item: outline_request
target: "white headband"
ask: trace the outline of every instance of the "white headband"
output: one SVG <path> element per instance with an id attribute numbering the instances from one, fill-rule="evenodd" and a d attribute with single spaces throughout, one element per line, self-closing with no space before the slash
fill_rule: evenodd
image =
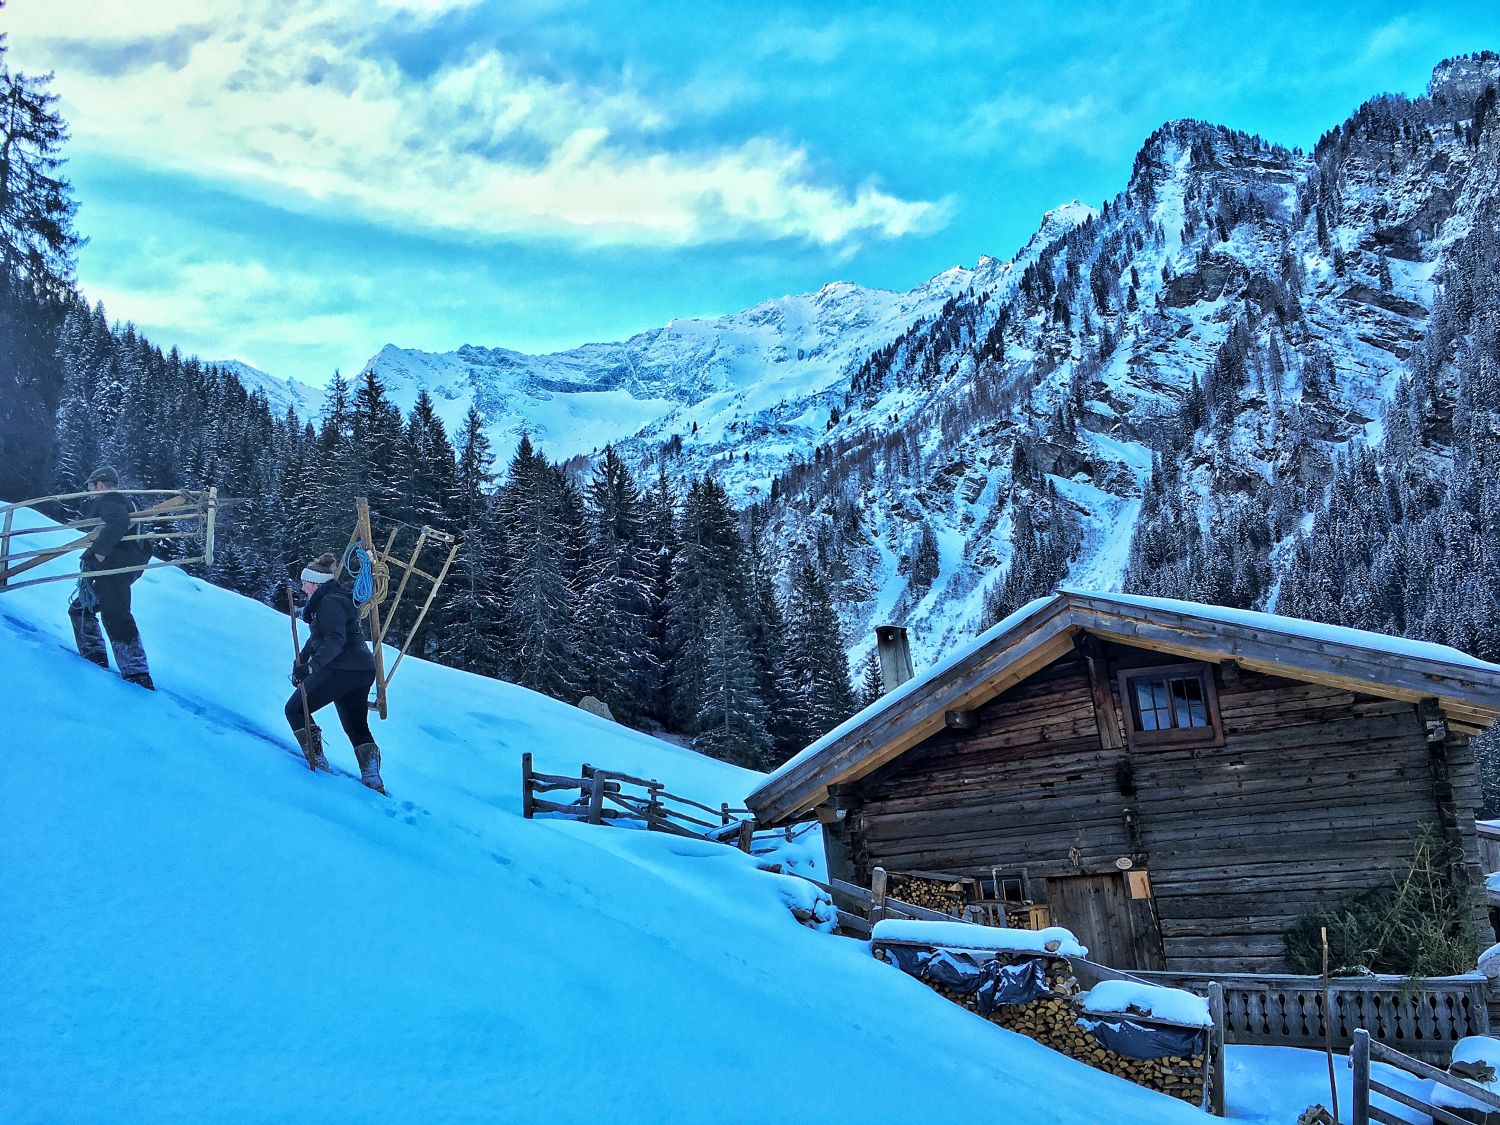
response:
<path id="1" fill-rule="evenodd" d="M 320 571 L 305 567 L 301 574 L 301 581 L 319 585 L 332 580 L 335 574 Z"/>

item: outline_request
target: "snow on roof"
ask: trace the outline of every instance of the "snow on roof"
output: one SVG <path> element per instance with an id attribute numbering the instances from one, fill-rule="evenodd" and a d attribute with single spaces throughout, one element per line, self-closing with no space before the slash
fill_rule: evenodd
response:
<path id="1" fill-rule="evenodd" d="M 1059 957 L 1087 957 L 1087 950 L 1069 930 L 1061 927 L 1050 927 L 1035 931 L 985 926 L 957 921 L 949 922 L 898 919 L 886 919 L 876 923 L 872 932 L 872 941 L 923 944 L 935 947 L 974 949 L 1048 955 Z"/>
<path id="2" fill-rule="evenodd" d="M 1212 1024 L 1207 999 L 1185 990 L 1126 980 L 1108 980 L 1095 985 L 1084 997 L 1084 1011 L 1094 1014 L 1134 1013 L 1168 1022 L 1198 1027 L 1208 1027 Z"/>
<path id="3" fill-rule="evenodd" d="M 1089 597 L 1105 597 L 1111 602 L 1148 609 L 1155 609 L 1208 619 L 1262 631 L 1296 636 L 1311 640 L 1379 650 L 1395 655 L 1467 667 L 1500 675 L 1500 665 L 1486 662 L 1449 646 L 1263 612 L 1163 598 L 1115 593 L 1103 595 L 1060 588 L 1059 593 Z"/>

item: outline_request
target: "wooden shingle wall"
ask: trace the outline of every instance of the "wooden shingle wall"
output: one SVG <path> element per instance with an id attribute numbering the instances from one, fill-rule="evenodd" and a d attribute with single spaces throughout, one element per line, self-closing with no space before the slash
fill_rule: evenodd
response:
<path id="1" fill-rule="evenodd" d="M 866 879 L 873 866 L 987 876 L 992 866 L 1027 869 L 1035 896 L 1046 901 L 1051 879 L 1080 913 L 1111 911 L 1123 916 L 1118 927 L 1095 917 L 1071 920 L 1130 967 L 1264 972 L 1284 969 L 1282 934 L 1305 908 L 1387 880 L 1389 867 L 1410 854 L 1410 836 L 1423 824 L 1448 824 L 1474 865 L 1479 859 L 1472 815 L 1478 780 L 1465 737 L 1451 733 L 1434 749 L 1413 705 L 1223 666 L 1214 669 L 1225 740 L 1221 747 L 1124 748 L 1120 732 L 1101 738 L 1086 662 L 1077 653 L 1058 660 L 977 710 L 973 729 L 941 731 L 861 782 L 845 803 L 855 876 Z M 1118 669 L 1166 662 L 1172 658 L 1109 643 L 1096 653 L 1096 679 L 1106 673 L 1117 719 L 1126 713 L 1114 678 Z M 1130 901 L 1117 860 L 1149 872 L 1152 898 Z M 1446 771 L 1453 792 L 1444 813 L 1435 774 Z"/>

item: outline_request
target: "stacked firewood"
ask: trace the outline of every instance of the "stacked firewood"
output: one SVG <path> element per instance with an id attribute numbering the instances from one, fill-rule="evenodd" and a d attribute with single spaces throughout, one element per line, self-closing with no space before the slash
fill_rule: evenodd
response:
<path id="1" fill-rule="evenodd" d="M 999 1026 L 1024 1035 L 1052 1049 L 1142 1086 L 1202 1106 L 1204 1102 L 1206 1072 L 1203 1053 L 1154 1059 L 1137 1059 L 1109 1050 L 1077 1022 L 1079 1013 L 1073 999 L 1080 991 L 1067 959 L 1047 957 L 1045 973 L 1049 995 L 1026 1003 L 996 1007 L 987 1018 Z M 978 1014 L 976 996 L 930 981 L 924 981 L 938 993 Z M 999 951 L 994 956 L 1003 964 L 1025 959 L 1026 955 L 1012 956 Z M 877 946 L 875 956 L 887 959 Z"/>
<path id="2" fill-rule="evenodd" d="M 887 896 L 909 904 L 941 912 L 956 917 L 960 916 L 971 895 L 969 883 L 964 880 L 947 881 L 893 872 L 888 875 Z"/>

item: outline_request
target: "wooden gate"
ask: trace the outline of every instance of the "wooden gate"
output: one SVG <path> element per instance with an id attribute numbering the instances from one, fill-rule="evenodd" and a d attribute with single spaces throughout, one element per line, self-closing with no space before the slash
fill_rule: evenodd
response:
<path id="1" fill-rule="evenodd" d="M 1048 877 L 1046 884 L 1053 924 L 1068 928 L 1088 948 L 1090 960 L 1126 970 L 1148 970 L 1162 967 L 1160 943 L 1149 901 L 1133 903 L 1128 895 L 1125 878 L 1121 873 Z"/>

